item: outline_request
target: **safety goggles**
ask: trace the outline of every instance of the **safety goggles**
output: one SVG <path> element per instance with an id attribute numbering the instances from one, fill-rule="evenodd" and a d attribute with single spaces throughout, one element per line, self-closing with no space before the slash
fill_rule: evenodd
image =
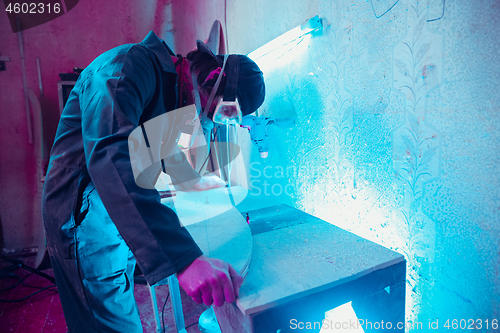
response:
<path id="1" fill-rule="evenodd" d="M 218 103 L 216 107 L 215 107 L 212 119 L 214 123 L 223 124 L 241 124 L 242 120 L 242 113 L 237 97 L 235 101 L 224 101 L 222 98 Z"/>
<path id="2" fill-rule="evenodd" d="M 225 55 L 221 70 L 217 80 L 207 101 L 207 106 L 204 111 L 204 117 L 208 116 L 210 106 L 211 106 L 220 84 L 221 79 L 226 73 L 226 81 L 223 98 L 218 102 L 213 112 L 212 121 L 219 124 L 240 124 L 242 121 L 242 112 L 236 95 L 239 76 L 239 61 L 238 57 L 231 55 Z"/>

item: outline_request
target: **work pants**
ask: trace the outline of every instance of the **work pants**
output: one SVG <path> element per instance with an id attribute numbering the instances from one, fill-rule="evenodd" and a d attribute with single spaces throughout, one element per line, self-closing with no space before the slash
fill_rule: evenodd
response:
<path id="1" fill-rule="evenodd" d="M 134 296 L 134 285 L 133 276 L 136 262 L 132 253 L 120 235 L 116 227 L 110 218 L 95 188 L 91 182 L 84 191 L 80 213 L 76 220 L 74 228 L 74 238 L 71 243 L 74 259 L 59 259 L 55 256 L 51 256 L 57 284 L 68 328 L 70 333 L 89 333 L 94 332 L 143 333 L 137 305 Z"/>

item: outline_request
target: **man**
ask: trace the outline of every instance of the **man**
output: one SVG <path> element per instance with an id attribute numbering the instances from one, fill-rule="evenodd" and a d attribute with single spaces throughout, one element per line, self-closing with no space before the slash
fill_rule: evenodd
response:
<path id="1" fill-rule="evenodd" d="M 202 42 L 198 44 L 198 50 L 189 54 L 187 59 L 179 58 L 176 67 L 166 44 L 151 31 L 142 43 L 122 45 L 100 55 L 83 71 L 71 93 L 61 117 L 52 151 L 43 194 L 43 216 L 46 230 L 48 247 L 69 332 L 142 332 L 137 306 L 133 297 L 133 273 L 136 260 L 147 281 L 153 284 L 177 272 L 180 286 L 198 303 L 221 305 L 225 302 L 234 302 L 243 278 L 227 263 L 204 256 L 187 231 L 181 227 L 175 212 L 161 203 L 158 192 L 152 188 L 138 185 L 133 173 L 129 152 L 128 138 L 132 131 L 145 123 L 179 107 L 196 101 L 203 110 L 199 110 L 205 124 L 211 122 L 206 118 L 215 113 L 229 120 L 254 112 L 263 102 L 265 92 L 262 74 L 255 63 L 243 55 L 231 56 L 229 61 L 220 56 L 215 57 Z M 169 149 L 168 158 L 161 162 L 164 171 L 169 172 L 173 182 L 185 190 L 190 189 L 203 190 L 221 186 L 219 182 L 200 176 L 189 166 L 184 155 L 176 153 L 180 130 L 174 127 L 163 144 Z M 241 114 L 226 114 L 222 98 L 227 80 L 239 101 L 234 111 Z M 195 98 L 191 98 L 193 87 Z"/>

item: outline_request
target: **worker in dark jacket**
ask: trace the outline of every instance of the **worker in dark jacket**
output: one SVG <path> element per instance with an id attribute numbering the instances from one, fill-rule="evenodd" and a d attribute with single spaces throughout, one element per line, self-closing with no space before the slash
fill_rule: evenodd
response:
<path id="1" fill-rule="evenodd" d="M 235 300 L 243 278 L 228 263 L 204 256 L 185 228 L 181 227 L 175 212 L 161 203 L 159 194 L 154 188 L 138 184 L 131 163 L 129 137 L 133 131 L 148 121 L 191 103 L 197 103 L 199 115 L 205 127 L 213 114 L 224 115 L 225 105 L 232 103 L 221 99 L 227 82 L 232 82 L 237 99 L 234 118 L 254 112 L 262 104 L 264 97 L 264 86 L 262 74 L 255 63 L 243 56 L 216 57 L 201 43 L 187 58 L 172 57 L 166 44 L 151 31 L 142 43 L 122 45 L 100 55 L 82 72 L 68 99 L 59 123 L 44 187 L 43 202 L 43 214 L 49 251 L 69 332 L 143 332 L 133 293 L 133 274 L 136 262 L 151 285 L 177 272 L 180 286 L 198 303 L 221 305 Z M 162 152 L 161 167 L 181 189 L 204 190 L 224 185 L 212 178 L 202 177 L 192 168 L 176 144 L 182 129 L 171 127 L 168 142 L 161 142 L 172 151 Z"/>

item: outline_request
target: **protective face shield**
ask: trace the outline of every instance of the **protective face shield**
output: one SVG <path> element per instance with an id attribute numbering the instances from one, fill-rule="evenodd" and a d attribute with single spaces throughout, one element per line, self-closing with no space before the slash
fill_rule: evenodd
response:
<path id="1" fill-rule="evenodd" d="M 237 97 L 235 101 L 225 101 L 222 99 L 219 101 L 214 111 L 212 119 L 214 123 L 223 124 L 241 124 L 242 120 L 242 114 L 240 106 Z"/>
<path id="2" fill-rule="evenodd" d="M 215 123 L 226 124 L 241 124 L 242 118 L 242 113 L 239 102 L 237 98 L 237 94 L 238 82 L 240 74 L 240 61 L 237 55 L 225 55 L 224 60 L 225 70 L 221 71 L 220 77 L 226 74 L 226 81 L 223 99 L 219 101 L 216 107 L 212 118 Z"/>
<path id="3" fill-rule="evenodd" d="M 224 61 L 216 82 L 207 101 L 203 114 L 203 120 L 208 118 L 210 109 L 223 76 L 226 76 L 226 81 L 223 98 L 218 102 L 215 108 L 211 119 L 214 123 L 225 124 L 240 124 L 242 120 L 242 113 L 236 94 L 238 84 L 239 72 L 239 60 L 237 56 L 233 55 L 224 55 Z M 200 93 L 197 90 L 196 93 Z"/>
<path id="4" fill-rule="evenodd" d="M 250 59 L 243 55 L 221 55 L 215 56 L 211 50 L 202 41 L 198 40 L 197 45 L 198 50 L 210 55 L 220 67 L 212 71 L 208 78 L 213 77 L 218 73 L 218 77 L 204 109 L 201 108 L 199 89 L 197 85 L 196 73 L 192 73 L 192 80 L 194 88 L 194 95 L 195 103 L 198 114 L 194 120 L 199 122 L 199 126 L 194 126 L 194 133 L 201 127 L 206 137 L 214 127 L 214 123 L 225 124 L 241 124 L 243 116 L 250 114 L 256 110 L 263 103 L 265 95 L 265 88 L 263 74 L 255 63 Z M 223 76 L 226 76 L 224 94 L 222 100 L 217 101 L 215 108 L 212 108 L 213 102 Z"/>
<path id="5" fill-rule="evenodd" d="M 221 100 L 216 107 L 212 117 L 209 118 L 209 112 L 222 78 L 224 75 L 224 71 L 229 55 L 226 55 L 222 67 L 220 70 L 219 75 L 208 99 L 204 109 L 201 106 L 200 94 L 197 82 L 196 74 L 192 72 L 192 79 L 194 94 L 195 104 L 194 108 L 195 112 L 194 114 L 190 113 L 185 115 L 181 121 L 182 125 L 180 131 L 191 136 L 190 142 L 186 148 L 192 148 L 195 143 L 196 138 L 200 135 L 204 135 L 206 144 L 210 143 L 210 135 L 211 131 L 214 127 L 214 123 L 213 119 L 216 118 L 218 123 L 228 123 L 232 117 L 227 113 L 236 111 L 236 118 L 238 118 L 238 112 L 233 103 L 229 106 Z M 220 62 L 209 50 L 207 46 L 200 41 L 198 41 L 198 48 L 212 55 L 217 62 Z M 241 116 L 241 109 L 239 113 Z"/>

